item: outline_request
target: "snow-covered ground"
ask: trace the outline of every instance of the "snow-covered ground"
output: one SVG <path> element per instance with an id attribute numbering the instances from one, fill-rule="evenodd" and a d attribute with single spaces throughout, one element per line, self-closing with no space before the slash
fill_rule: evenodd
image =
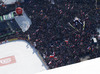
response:
<path id="1" fill-rule="evenodd" d="M 39 56 L 36 50 L 34 49 L 36 48 L 31 47 L 30 44 L 25 41 L 19 40 L 21 41 L 17 40 L 19 41 L 14 41 L 3 44 L 0 45 L 0 74 L 35 74 L 35 73 L 43 71 L 47 69 L 46 65 L 45 65 Z"/>
<path id="2" fill-rule="evenodd" d="M 13 4 L 17 1 L 20 1 L 18 0 L 0 0 L 4 2 L 4 4 L 8 5 L 9 4 Z M 24 0 L 19 0 L 22 2 L 24 2 Z"/>
<path id="3" fill-rule="evenodd" d="M 75 64 L 62 67 L 53 69 L 51 70 L 47 70 L 47 67 L 40 58 L 36 50 L 27 43 L 27 42 L 21 40 L 19 41 L 15 41 L 3 44 L 0 45 L 0 74 L 63 74 L 61 73 L 66 74 L 93 74 L 97 73 L 95 74 L 100 74 L 99 65 L 100 67 L 100 58 L 98 58 L 82 62 Z M 44 72 L 41 72 L 42 71 Z"/>
<path id="4" fill-rule="evenodd" d="M 85 61 L 79 63 L 66 66 L 54 69 L 45 71 L 38 73 L 35 74 L 100 74 L 100 58 L 98 58 L 94 59 Z"/>
<path id="5" fill-rule="evenodd" d="M 12 4 L 16 2 L 18 0 L 1 0 L 5 3 L 3 4 Z"/>

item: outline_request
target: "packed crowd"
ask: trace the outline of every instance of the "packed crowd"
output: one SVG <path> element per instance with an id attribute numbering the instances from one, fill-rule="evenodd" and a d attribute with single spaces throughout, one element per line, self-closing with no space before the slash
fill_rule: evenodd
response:
<path id="1" fill-rule="evenodd" d="M 32 25 L 30 29 L 27 33 L 28 34 L 30 34 L 31 40 L 29 41 L 36 42 L 36 48 L 41 54 L 49 67 L 49 68 L 53 68 L 62 66 L 79 62 L 81 61 L 80 58 L 87 56 L 91 57 L 89 59 L 98 57 L 99 55 L 100 57 L 100 49 L 99 51 L 93 43 L 92 45 L 92 42 L 91 37 L 94 36 L 96 37 L 98 34 L 96 30 L 96 23 L 97 23 L 93 16 L 94 15 L 95 17 L 97 12 L 95 10 L 93 11 L 91 10 L 95 9 L 95 6 L 91 5 L 83 4 L 71 3 L 66 1 L 61 3 L 58 2 L 58 3 L 53 4 L 53 5 L 48 2 L 49 3 L 38 4 L 40 3 L 33 3 L 35 2 L 31 0 L 29 3 L 26 4 L 24 4 L 28 6 L 23 6 L 28 15 L 31 19 L 33 24 Z M 75 17 L 77 17 L 81 20 L 80 21 L 75 20 Z"/>
<path id="2" fill-rule="evenodd" d="M 44 0 L 44 2 L 41 0 L 43 2 L 34 2 L 34 0 L 30 0 L 30 1 L 21 5 L 24 9 L 27 14 L 31 19 L 32 20 L 32 24 L 29 30 L 23 34 L 22 33 L 23 38 L 27 38 L 27 35 L 30 35 L 30 41 L 33 45 L 35 42 L 35 48 L 39 51 L 43 58 L 45 62 L 46 62 L 50 69 L 67 65 L 79 62 L 81 61 L 80 58 L 85 58 L 83 57 L 89 56 L 89 59 L 95 58 L 100 56 L 100 49 L 97 48 L 92 42 L 91 38 L 92 36 L 97 37 L 98 33 L 96 30 L 98 21 L 98 19 L 95 19 L 95 16 L 100 16 L 100 14 L 97 13 L 100 11 L 95 10 L 95 5 L 91 4 L 90 5 L 83 3 L 78 3 L 74 1 L 75 2 L 72 2 L 64 0 L 58 2 L 58 0 L 55 0 L 55 4 L 51 4 L 50 1 L 48 1 Z M 90 3 L 95 0 L 92 0 Z M 81 1 L 83 0 L 79 0 Z"/>

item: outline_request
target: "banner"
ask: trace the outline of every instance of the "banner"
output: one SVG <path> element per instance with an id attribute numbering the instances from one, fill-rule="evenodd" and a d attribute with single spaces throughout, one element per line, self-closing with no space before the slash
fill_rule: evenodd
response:
<path id="1" fill-rule="evenodd" d="M 0 61 L 0 66 L 2 66 L 10 64 L 16 63 L 15 56 L 8 56 L 10 57 L 1 58 Z"/>

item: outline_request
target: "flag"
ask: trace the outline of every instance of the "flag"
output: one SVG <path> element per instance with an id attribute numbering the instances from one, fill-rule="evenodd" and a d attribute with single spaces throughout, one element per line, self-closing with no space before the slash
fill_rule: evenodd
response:
<path id="1" fill-rule="evenodd" d="M 66 44 L 68 44 L 68 40 L 65 40 Z"/>
<path id="2" fill-rule="evenodd" d="M 54 55 L 51 55 L 48 57 L 53 58 L 54 58 Z"/>
<path id="3" fill-rule="evenodd" d="M 30 40 L 31 39 L 29 34 L 28 36 L 28 40 Z"/>
<path id="4" fill-rule="evenodd" d="M 51 60 L 48 64 L 50 65 L 52 63 Z"/>
<path id="5" fill-rule="evenodd" d="M 86 49 L 91 50 L 91 47 L 90 46 Z"/>

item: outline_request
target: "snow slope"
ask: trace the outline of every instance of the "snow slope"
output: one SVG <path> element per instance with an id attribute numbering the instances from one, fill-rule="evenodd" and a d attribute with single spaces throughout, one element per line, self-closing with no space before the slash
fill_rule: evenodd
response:
<path id="1" fill-rule="evenodd" d="M 38 72 L 40 72 L 44 70 L 46 70 L 46 66 L 45 65 L 39 57 L 35 49 L 30 46 L 27 42 L 20 40 L 22 41 L 16 41 L 10 42 L 3 44 L 0 45 L 0 74 L 34 74 Z M 12 60 L 11 58 L 6 58 L 9 57 L 10 57 L 13 56 Z M 6 65 L 3 64 L 7 63 L 6 64 Z"/>
<path id="2" fill-rule="evenodd" d="M 58 68 L 57 68 L 50 70 L 45 71 L 38 73 L 35 74 L 100 74 L 100 58 L 98 58 L 94 59 L 85 61 L 79 63 L 66 66 Z"/>

